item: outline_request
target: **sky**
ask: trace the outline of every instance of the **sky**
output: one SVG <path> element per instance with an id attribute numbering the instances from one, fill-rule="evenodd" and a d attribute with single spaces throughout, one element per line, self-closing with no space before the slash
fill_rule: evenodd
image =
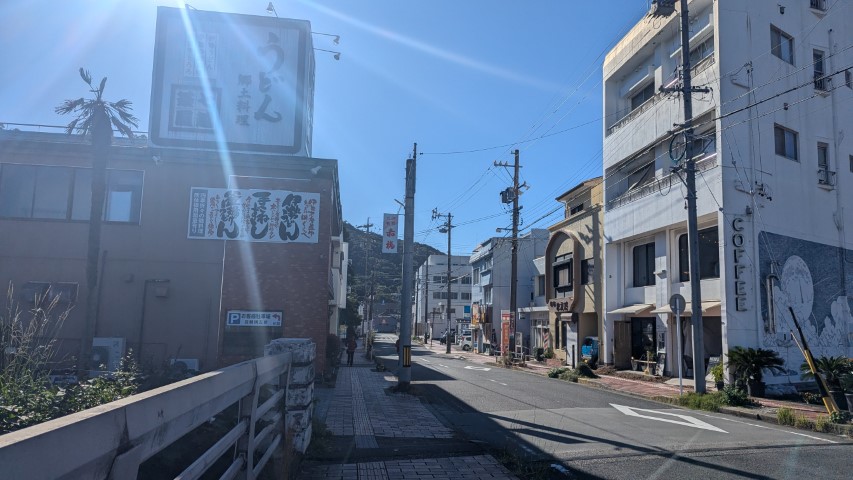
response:
<path id="1" fill-rule="evenodd" d="M 314 47 L 341 52 L 340 61 L 327 52 L 316 51 L 313 157 L 338 159 L 343 218 L 356 226 L 371 222 L 379 234 L 383 213 L 403 213 L 395 200 L 404 200 L 405 161 L 418 143 L 415 239 L 446 252 L 447 236 L 437 231 L 442 219 L 432 220 L 432 210 L 453 215 L 452 254 L 464 256 L 489 237 L 508 235 L 495 229 L 511 227 L 511 209 L 500 202 L 500 192 L 512 185 L 512 170 L 494 166 L 494 162 L 513 163 L 512 150 L 520 149 L 521 179 L 527 186 L 520 197 L 522 228 L 545 228 L 563 218 L 556 197 L 586 179 L 601 175 L 602 124 L 601 67 L 606 51 L 647 13 L 648 0 L 611 0 L 592 2 L 573 0 L 280 0 L 272 2 L 279 16 L 311 21 L 312 31 L 341 36 L 337 46 L 329 36 L 314 35 Z M 83 66 L 97 79 L 108 77 L 105 98 L 132 100 L 140 131 L 147 131 L 157 5 L 181 6 L 184 2 L 145 0 L 7 0 L 0 2 L 0 48 L 4 52 L 0 78 L 0 123 L 59 126 L 71 120 L 53 113 L 63 99 L 83 97 L 88 93 L 76 70 Z M 266 16 L 268 0 L 194 0 L 189 4 L 196 9 Z M 52 128 L 14 125 L 24 130 L 60 131 Z"/>

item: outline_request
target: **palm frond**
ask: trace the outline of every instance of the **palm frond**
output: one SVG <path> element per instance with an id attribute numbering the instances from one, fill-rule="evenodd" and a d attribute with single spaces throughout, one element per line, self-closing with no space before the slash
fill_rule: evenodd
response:
<path id="1" fill-rule="evenodd" d="M 96 93 L 98 100 L 100 100 L 104 91 L 106 82 L 107 81 L 107 77 L 103 77 L 98 88 Z"/>
<path id="2" fill-rule="evenodd" d="M 81 119 L 77 118 L 70 122 L 66 127 L 65 131 L 68 135 L 72 134 L 77 125 L 80 120 Z"/>
<path id="3" fill-rule="evenodd" d="M 121 133 L 127 137 L 132 139 L 133 135 L 132 130 L 127 125 L 123 123 L 116 117 L 112 115 L 109 117 L 114 127 Z"/>
<path id="4" fill-rule="evenodd" d="M 85 101 L 82 97 L 74 100 L 67 99 L 60 105 L 55 108 L 55 113 L 63 115 L 73 112 L 79 108 Z"/>
<path id="5" fill-rule="evenodd" d="M 91 86 L 91 76 L 90 72 L 82 67 L 80 67 L 79 71 L 80 75 L 84 82 Z"/>

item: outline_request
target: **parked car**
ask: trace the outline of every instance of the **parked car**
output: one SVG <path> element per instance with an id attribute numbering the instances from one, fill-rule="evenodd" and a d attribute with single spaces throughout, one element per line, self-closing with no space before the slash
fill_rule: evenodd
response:
<path id="1" fill-rule="evenodd" d="M 463 350 L 468 351 L 472 350 L 472 337 L 470 334 L 466 335 L 463 334 L 461 337 L 460 344 Z"/>

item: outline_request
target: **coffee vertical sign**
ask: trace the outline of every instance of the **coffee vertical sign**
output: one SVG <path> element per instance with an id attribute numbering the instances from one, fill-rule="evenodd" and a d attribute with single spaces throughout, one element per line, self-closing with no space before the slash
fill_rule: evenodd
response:
<path id="1" fill-rule="evenodd" d="M 731 240 L 733 248 L 734 285 L 736 311 L 747 311 L 747 299 L 745 271 L 747 267 L 745 263 L 745 253 L 744 219 L 741 217 L 735 217 L 732 221 L 732 233 Z"/>

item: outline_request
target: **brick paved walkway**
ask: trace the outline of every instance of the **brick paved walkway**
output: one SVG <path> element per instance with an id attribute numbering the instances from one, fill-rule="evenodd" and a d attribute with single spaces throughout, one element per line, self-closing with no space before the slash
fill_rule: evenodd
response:
<path id="1" fill-rule="evenodd" d="M 512 479 L 516 478 L 490 455 L 386 461 L 355 464 L 331 465 L 318 466 L 302 473 L 299 477 L 308 480 L 367 480 L 397 480 L 444 479 L 479 480 Z"/>

